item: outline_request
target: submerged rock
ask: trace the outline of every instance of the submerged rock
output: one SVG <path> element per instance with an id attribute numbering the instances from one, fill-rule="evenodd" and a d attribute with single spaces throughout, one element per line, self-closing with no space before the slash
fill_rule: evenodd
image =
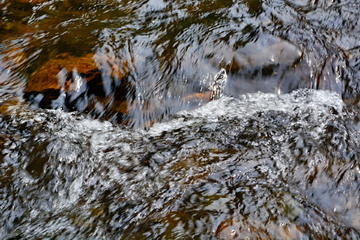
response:
<path id="1" fill-rule="evenodd" d="M 270 36 L 265 37 L 254 42 L 250 42 L 240 48 L 235 50 L 232 48 L 222 48 L 221 51 L 216 52 L 212 49 L 208 49 L 205 51 L 210 60 L 211 64 L 215 67 L 220 67 L 233 74 L 239 73 L 242 70 L 257 68 L 264 68 L 275 65 L 291 66 L 301 58 L 303 54 L 301 50 L 297 46 L 290 42 L 282 39 Z"/>
<path id="2" fill-rule="evenodd" d="M 287 41 L 283 40 L 279 40 L 272 44 L 268 45 L 268 42 L 252 42 L 247 44 L 246 47 L 237 52 L 234 58 L 236 59 L 237 65 L 244 66 L 254 65 L 261 66 L 265 66 L 273 64 L 279 64 L 290 65 L 297 61 L 302 55 L 301 51 L 293 44 Z"/>
<path id="3" fill-rule="evenodd" d="M 183 101 L 191 103 L 201 101 L 209 102 L 212 98 L 212 92 L 210 91 L 204 91 L 206 92 L 199 93 L 195 93 L 191 95 L 187 96 L 181 99 L 183 100 Z"/>
<path id="4" fill-rule="evenodd" d="M 77 72 L 85 77 L 88 82 L 95 79 L 101 78 L 101 74 L 96 65 L 91 54 L 84 57 L 73 57 L 66 55 L 61 55 L 56 58 L 52 59 L 36 72 L 33 74 L 28 83 L 25 91 L 26 93 L 35 92 L 43 92 L 49 90 L 60 90 L 64 86 L 67 93 L 69 91 L 70 81 L 72 71 L 76 68 Z M 68 72 L 64 83 L 63 80 L 59 74 L 64 68 Z"/>
<path id="5" fill-rule="evenodd" d="M 53 108 L 62 107 L 71 110 L 80 110 L 78 111 L 91 110 L 95 105 L 89 100 L 93 99 L 97 102 L 106 106 L 112 104 L 114 100 L 119 101 L 119 99 L 114 99 L 110 96 L 105 85 L 109 84 L 102 79 L 106 78 L 109 81 L 121 81 L 126 78 L 129 72 L 127 62 L 123 62 L 121 66 L 115 65 L 111 65 L 109 70 L 98 66 L 96 59 L 92 54 L 80 57 L 76 57 L 66 54 L 62 54 L 47 62 L 37 71 L 31 76 L 25 89 L 24 97 L 28 100 L 43 108 Z M 127 112 L 121 107 L 121 112 Z M 117 108 L 110 108 L 116 111 Z"/>

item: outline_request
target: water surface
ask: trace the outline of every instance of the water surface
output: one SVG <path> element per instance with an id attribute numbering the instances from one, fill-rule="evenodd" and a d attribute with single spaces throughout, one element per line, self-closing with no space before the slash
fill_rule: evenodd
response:
<path id="1" fill-rule="evenodd" d="M 49 1 L 1 0 L 0 8 L 0 239 L 243 239 L 247 237 L 253 239 L 360 239 L 359 170 L 359 88 L 360 4 L 356 1 L 251 0 L 237 1 L 173 1 L 55 0 Z M 45 90 L 43 82 L 52 81 Z"/>

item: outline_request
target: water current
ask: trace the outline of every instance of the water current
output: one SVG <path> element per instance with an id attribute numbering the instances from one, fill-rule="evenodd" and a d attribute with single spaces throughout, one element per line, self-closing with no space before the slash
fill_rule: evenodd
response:
<path id="1" fill-rule="evenodd" d="M 359 121 L 360 61 L 360 2 L 353 0 L 264 0 L 222 1 L 218 0 L 176 1 L 150 0 L 146 1 L 84 0 L 0 0 L 0 239 L 351 239 L 360 239 L 360 125 Z"/>

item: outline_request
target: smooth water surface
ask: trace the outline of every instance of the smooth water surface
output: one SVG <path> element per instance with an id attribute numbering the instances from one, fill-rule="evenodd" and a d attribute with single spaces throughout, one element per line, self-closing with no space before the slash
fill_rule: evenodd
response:
<path id="1" fill-rule="evenodd" d="M 359 87 L 360 33 L 360 5 L 359 1 L 301 0 L 186 1 L 44 0 L 0 0 L 0 239 L 329 239 L 360 239 L 360 160 Z"/>

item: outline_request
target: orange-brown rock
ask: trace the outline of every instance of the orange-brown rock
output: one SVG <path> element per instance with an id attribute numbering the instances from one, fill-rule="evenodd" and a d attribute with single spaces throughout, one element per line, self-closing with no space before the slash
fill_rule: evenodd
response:
<path id="1" fill-rule="evenodd" d="M 68 92 L 69 90 L 71 74 L 75 68 L 79 74 L 86 79 L 87 83 L 91 81 L 96 82 L 95 84 L 101 85 L 101 69 L 98 68 L 92 54 L 87 55 L 82 57 L 73 57 L 66 54 L 62 54 L 53 59 L 52 59 L 42 66 L 38 71 L 33 74 L 28 82 L 27 86 L 25 90 L 26 93 L 33 92 L 43 92 L 47 90 L 59 90 L 63 87 L 59 82 L 58 75 L 62 69 L 67 69 L 67 78 L 64 84 L 65 91 Z M 110 67 L 113 69 L 111 75 L 121 79 L 123 78 L 129 73 L 126 61 L 122 66 L 115 65 Z"/>
<path id="2" fill-rule="evenodd" d="M 99 61 L 99 56 L 94 57 L 92 54 L 80 57 L 75 57 L 68 54 L 61 54 L 50 60 L 35 72 L 31 76 L 25 89 L 24 98 L 42 108 L 54 108 L 63 107 L 70 111 L 74 110 L 90 112 L 97 116 L 106 117 L 116 116 L 119 112 L 120 117 L 127 112 L 126 93 L 126 82 L 124 81 L 119 84 L 119 81 L 123 80 L 129 73 L 129 69 L 127 63 L 119 59 L 108 59 L 104 55 L 102 61 Z M 116 86 L 112 82 L 116 82 Z M 64 90 L 64 95 L 61 94 Z"/>
<path id="3" fill-rule="evenodd" d="M 196 102 L 204 101 L 206 102 L 211 100 L 212 98 L 212 94 L 214 94 L 210 91 L 204 91 L 206 92 L 192 94 L 192 95 L 187 96 L 181 99 L 185 102 L 193 103 Z"/>
<path id="4" fill-rule="evenodd" d="M 66 69 L 70 73 L 76 68 L 78 73 L 89 77 L 87 79 L 88 81 L 95 78 L 95 74 L 99 73 L 91 54 L 84 57 L 73 57 L 66 55 L 61 55 L 57 57 L 59 58 L 52 59 L 49 61 L 36 72 L 33 74 L 28 82 L 25 92 L 43 92 L 50 89 L 59 90 L 63 86 L 59 85 L 59 81 L 57 76 L 62 69 Z M 67 80 L 65 83 L 65 90 L 67 91 L 70 84 Z"/>

